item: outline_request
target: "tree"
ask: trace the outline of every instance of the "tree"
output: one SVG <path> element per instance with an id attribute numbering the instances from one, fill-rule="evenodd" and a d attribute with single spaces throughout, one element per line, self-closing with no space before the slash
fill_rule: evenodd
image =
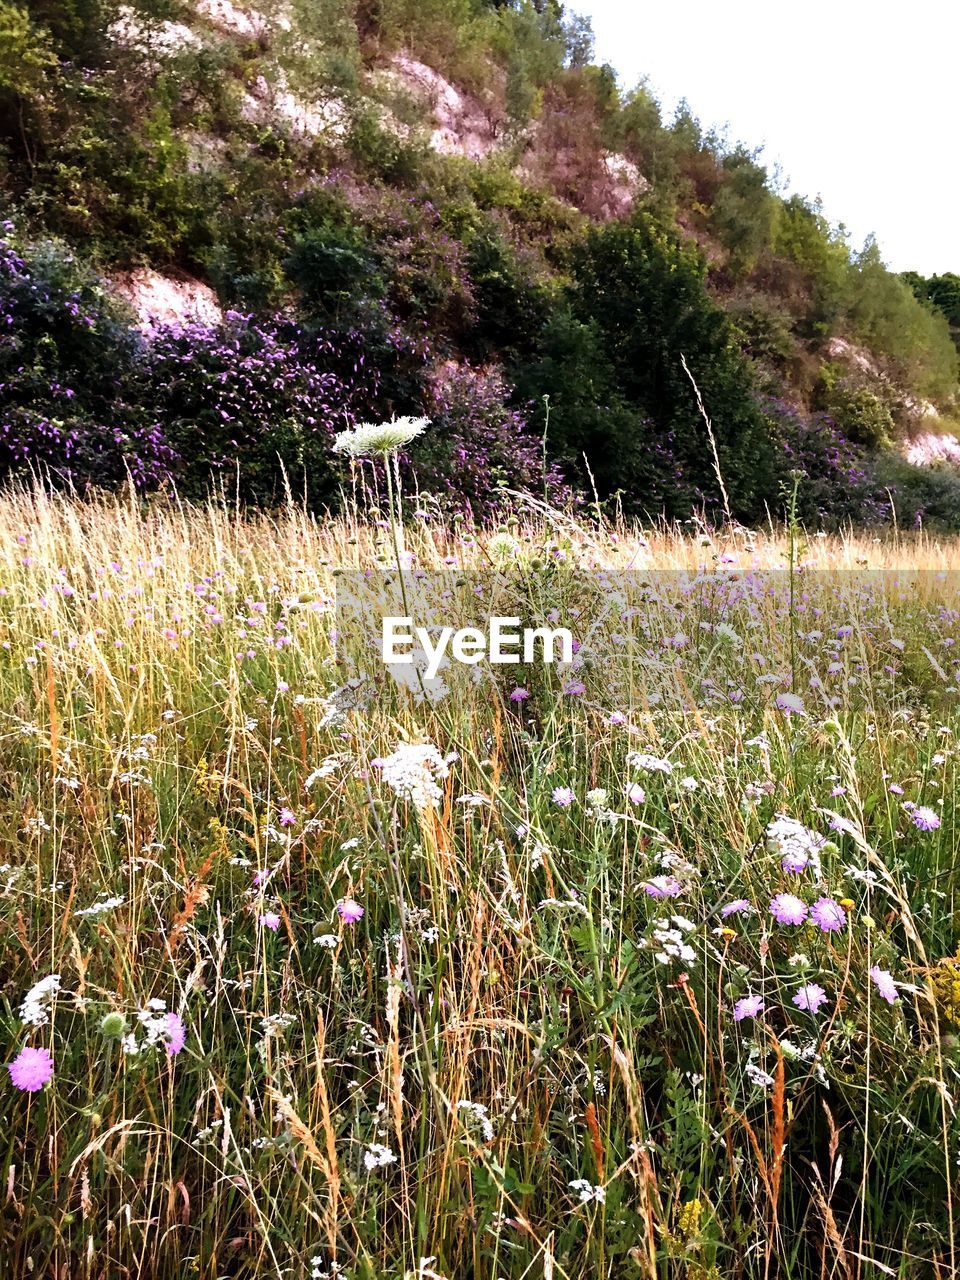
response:
<path id="1" fill-rule="evenodd" d="M 627 506 L 643 512 L 665 506 L 670 515 L 688 514 L 697 505 L 719 510 L 719 493 L 706 429 L 680 358 L 684 356 L 703 396 L 717 438 L 722 468 L 735 512 L 744 519 L 762 513 L 764 501 L 773 497 L 772 448 L 743 358 L 736 349 L 726 316 L 705 292 L 703 263 L 697 253 L 643 213 L 630 221 L 593 229 L 575 253 L 567 314 L 555 316 L 545 330 L 541 357 L 520 381 L 528 393 L 550 395 L 553 445 L 566 465 L 579 464 L 584 451 L 604 496 L 622 490 Z"/>

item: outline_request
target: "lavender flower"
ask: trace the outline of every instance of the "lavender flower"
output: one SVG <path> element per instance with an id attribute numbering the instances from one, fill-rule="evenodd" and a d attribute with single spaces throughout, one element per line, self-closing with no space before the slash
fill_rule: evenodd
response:
<path id="1" fill-rule="evenodd" d="M 771 900 L 770 911 L 777 923 L 784 925 L 801 925 L 807 917 L 808 907 L 800 898 L 788 893 L 779 893 Z"/>

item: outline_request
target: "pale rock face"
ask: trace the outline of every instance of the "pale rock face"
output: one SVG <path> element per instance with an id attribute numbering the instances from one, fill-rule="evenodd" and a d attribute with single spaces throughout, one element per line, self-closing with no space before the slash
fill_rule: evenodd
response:
<path id="1" fill-rule="evenodd" d="M 436 71 L 401 51 L 394 55 L 389 66 L 379 74 L 385 82 L 409 93 L 430 111 L 435 126 L 430 135 L 430 146 L 440 154 L 457 155 L 476 160 L 484 159 L 497 145 L 496 127 L 480 102 L 456 88 Z"/>
<path id="2" fill-rule="evenodd" d="M 267 19 L 253 8 L 241 9 L 229 0 L 196 0 L 196 9 L 199 14 L 221 30 L 237 35 L 258 39 L 268 30 L 269 24 Z"/>
<path id="3" fill-rule="evenodd" d="M 137 314 L 139 329 L 146 331 L 154 323 L 172 324 L 196 322 L 218 324 L 223 318 L 222 310 L 212 289 L 200 281 L 187 277 L 175 278 L 163 275 L 149 268 L 141 268 L 114 276 L 110 282 L 113 291 L 127 302 Z"/>
<path id="4" fill-rule="evenodd" d="M 872 377 L 879 377 L 880 373 L 869 353 L 840 337 L 831 337 L 826 345 L 826 354 L 830 359 L 843 361 L 853 366 Z"/>
<path id="5" fill-rule="evenodd" d="M 636 199 L 649 189 L 649 183 L 635 164 L 620 153 L 605 153 L 602 158 L 602 167 L 609 181 L 602 195 L 602 213 L 608 217 L 622 216 L 630 212 Z"/>
<path id="6" fill-rule="evenodd" d="M 952 434 L 941 435 L 929 433 L 915 436 L 905 442 L 904 453 L 907 461 L 916 466 L 931 466 L 939 463 L 960 466 L 960 440 Z"/>
<path id="7" fill-rule="evenodd" d="M 270 117 L 280 117 L 289 123 L 295 132 L 305 137 L 326 137 L 340 139 L 346 135 L 350 121 L 347 109 L 341 100 L 306 102 L 296 96 L 290 89 L 281 73 L 276 84 L 272 85 L 262 76 L 258 77 L 243 98 L 241 109 L 244 118 L 253 121 L 268 121 Z"/>
<path id="8" fill-rule="evenodd" d="M 195 33 L 185 24 L 168 21 L 148 23 L 130 6 L 124 5 L 119 8 L 117 18 L 109 29 L 109 35 L 117 43 L 146 55 L 159 58 L 169 56 L 187 48 L 200 48 L 202 43 Z"/>

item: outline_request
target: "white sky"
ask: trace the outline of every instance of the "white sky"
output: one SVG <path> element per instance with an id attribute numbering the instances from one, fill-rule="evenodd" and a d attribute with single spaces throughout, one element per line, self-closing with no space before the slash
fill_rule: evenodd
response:
<path id="1" fill-rule="evenodd" d="M 729 140 L 764 146 L 764 162 L 779 164 L 787 190 L 822 199 L 827 218 L 846 225 L 855 248 L 873 231 L 886 263 L 895 270 L 915 269 L 926 275 L 960 269 L 960 152 L 958 146 L 960 7 L 955 0 L 871 0 L 655 0 L 568 0 L 567 8 L 592 16 L 598 60 L 615 66 L 626 89 L 646 75 L 668 118 L 684 96 L 704 127 L 729 125 Z"/>

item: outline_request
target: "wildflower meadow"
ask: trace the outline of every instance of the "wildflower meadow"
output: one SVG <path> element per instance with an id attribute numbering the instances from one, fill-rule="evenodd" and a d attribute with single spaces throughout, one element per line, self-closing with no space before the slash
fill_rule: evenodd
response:
<path id="1" fill-rule="evenodd" d="M 960 1082 L 956 782 L 960 728 L 960 550 L 926 534 L 852 537 L 651 528 L 559 513 L 529 496 L 498 526 L 451 519 L 424 495 L 402 500 L 389 457 L 384 495 L 325 520 L 291 505 L 271 516 L 165 499 L 73 498 L 25 488 L 0 499 L 0 1276 L 80 1280 L 187 1276 L 375 1280 L 578 1280 L 582 1277 L 944 1277 L 955 1274 Z M 343 607 L 359 582 L 436 625 L 494 609 L 571 628 L 570 661 L 387 670 L 363 629 L 373 614 Z M 344 453 L 391 451 L 423 426 L 408 422 L 396 437 L 340 441 Z"/>

